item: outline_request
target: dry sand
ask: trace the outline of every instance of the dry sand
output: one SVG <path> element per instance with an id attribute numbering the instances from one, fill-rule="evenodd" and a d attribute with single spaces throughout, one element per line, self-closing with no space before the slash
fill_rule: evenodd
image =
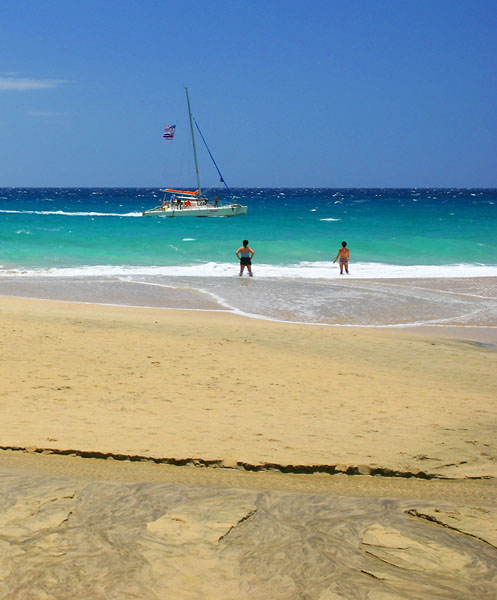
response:
<path id="1" fill-rule="evenodd" d="M 136 309 L 0 298 L 0 424 L 0 597 L 7 600 L 167 598 L 364 599 L 494 598 L 497 592 L 497 521 L 495 511 L 497 353 L 481 346 L 426 333 L 294 325 L 245 319 L 231 314 Z M 329 475 L 338 471 L 415 477 Z M 231 469 L 157 464 L 153 461 L 239 468 Z M 111 459 L 134 458 L 146 463 Z"/>
<path id="2" fill-rule="evenodd" d="M 150 310 L 1 298 L 0 415 L 2 426 L 0 447 L 27 447 L 107 453 L 182 461 L 192 459 L 232 464 L 323 467 L 343 469 L 361 465 L 375 469 L 453 477 L 496 476 L 497 352 L 455 340 L 428 338 L 400 331 L 296 325 L 253 320 L 226 313 Z"/>

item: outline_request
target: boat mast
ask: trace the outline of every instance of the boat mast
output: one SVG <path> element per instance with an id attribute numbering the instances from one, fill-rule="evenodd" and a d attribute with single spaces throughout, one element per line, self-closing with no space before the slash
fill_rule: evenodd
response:
<path id="1" fill-rule="evenodd" d="M 188 91 L 188 88 L 185 87 L 189 116 L 193 148 L 194 157 L 196 173 L 197 180 L 198 198 L 201 198 L 202 196 L 198 164 L 194 131 L 193 122 Z"/>

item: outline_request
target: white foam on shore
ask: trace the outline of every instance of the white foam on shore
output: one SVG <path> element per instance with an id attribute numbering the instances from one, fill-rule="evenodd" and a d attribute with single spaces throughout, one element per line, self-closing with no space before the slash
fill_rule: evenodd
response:
<path id="1" fill-rule="evenodd" d="M 71 212 L 59 210 L 57 211 L 45 211 L 23 210 L 0 210 L 0 213 L 19 214 L 53 215 L 74 216 L 86 216 L 109 217 L 142 217 L 142 212 L 117 213 L 86 212 L 81 212 L 71 211 Z"/>
<path id="2" fill-rule="evenodd" d="M 254 273 L 257 278 L 318 279 L 328 280 L 341 279 L 396 279 L 484 277 L 497 277 L 497 265 L 466 264 L 444 265 L 412 265 L 408 266 L 377 263 L 355 263 L 350 266 L 351 274 L 340 276 L 338 264 L 324 262 L 302 262 L 289 266 L 260 264 L 254 265 Z M 0 270 L 0 276 L 73 277 L 101 277 L 138 276 L 199 277 L 233 277 L 238 275 L 238 263 L 209 263 L 195 265 L 151 266 L 102 265 L 73 267 L 25 269 L 19 268 Z"/>

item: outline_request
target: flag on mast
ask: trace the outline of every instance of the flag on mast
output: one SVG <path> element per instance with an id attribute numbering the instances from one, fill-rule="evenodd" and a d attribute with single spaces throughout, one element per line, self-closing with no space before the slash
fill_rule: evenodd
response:
<path id="1" fill-rule="evenodd" d="M 166 140 L 172 140 L 174 137 L 176 126 L 177 125 L 168 125 L 164 128 L 163 139 Z"/>

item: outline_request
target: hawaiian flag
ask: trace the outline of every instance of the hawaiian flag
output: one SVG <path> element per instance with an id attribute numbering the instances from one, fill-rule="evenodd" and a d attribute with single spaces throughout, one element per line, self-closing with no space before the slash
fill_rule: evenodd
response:
<path id="1" fill-rule="evenodd" d="M 167 125 L 164 130 L 163 136 L 162 136 L 164 140 L 172 140 L 174 137 L 176 126 L 177 125 Z"/>

